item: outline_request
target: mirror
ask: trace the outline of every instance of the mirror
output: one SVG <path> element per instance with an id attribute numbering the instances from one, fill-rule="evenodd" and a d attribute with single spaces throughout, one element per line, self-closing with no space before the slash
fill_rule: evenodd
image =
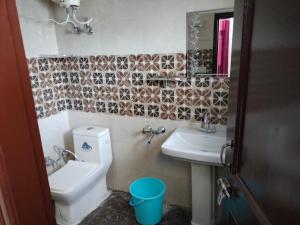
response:
<path id="1" fill-rule="evenodd" d="M 231 51 L 232 47 L 233 25 L 234 21 L 232 8 L 227 10 L 209 11 L 200 11 L 187 13 L 187 73 L 189 77 L 202 75 L 205 74 L 209 74 L 217 76 L 221 76 L 230 77 Z"/>

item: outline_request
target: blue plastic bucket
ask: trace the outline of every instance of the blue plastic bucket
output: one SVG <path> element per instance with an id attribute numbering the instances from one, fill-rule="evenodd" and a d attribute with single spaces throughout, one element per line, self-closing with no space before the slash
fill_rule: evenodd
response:
<path id="1" fill-rule="evenodd" d="M 163 211 L 163 200 L 166 189 L 164 182 L 156 178 L 146 177 L 134 181 L 130 186 L 130 193 L 132 197 L 130 201 L 130 206 L 134 207 L 136 219 L 140 224 L 145 225 L 154 225 L 160 222 L 162 217 Z"/>

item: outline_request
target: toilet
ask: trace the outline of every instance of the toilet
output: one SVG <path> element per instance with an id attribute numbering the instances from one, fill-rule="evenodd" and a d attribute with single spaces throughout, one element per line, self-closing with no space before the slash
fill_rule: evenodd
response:
<path id="1" fill-rule="evenodd" d="M 109 168 L 112 162 L 112 150 L 109 129 L 100 127 L 87 126 L 74 129 L 73 132 L 74 152 L 80 161 L 71 160 L 64 166 L 48 177 L 52 197 L 55 203 L 56 217 L 57 224 L 62 225 L 74 225 L 80 223 L 89 213 L 95 209 L 110 195 L 110 191 L 108 191 L 106 183 L 106 176 Z"/>

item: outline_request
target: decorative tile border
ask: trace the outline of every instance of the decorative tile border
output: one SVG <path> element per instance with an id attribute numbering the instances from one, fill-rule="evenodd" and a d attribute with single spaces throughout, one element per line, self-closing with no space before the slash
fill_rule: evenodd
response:
<path id="1" fill-rule="evenodd" d="M 209 111 L 214 123 L 227 124 L 227 114 L 229 83 L 228 78 L 218 77 L 209 75 L 190 78 L 179 81 L 173 81 L 166 87 L 161 87 L 159 82 L 149 79 L 155 76 L 173 77 L 177 75 L 186 76 L 186 55 L 182 53 L 176 54 L 153 54 L 118 56 L 100 56 L 57 58 L 32 58 L 28 60 L 28 65 L 34 100 L 38 118 L 45 118 L 65 110 L 73 110 L 97 113 L 106 113 L 127 116 L 135 116 L 177 120 L 201 120 L 204 112 Z"/>

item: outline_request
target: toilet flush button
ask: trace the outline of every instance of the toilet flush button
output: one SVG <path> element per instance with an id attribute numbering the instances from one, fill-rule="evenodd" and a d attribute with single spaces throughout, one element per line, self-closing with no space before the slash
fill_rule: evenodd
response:
<path id="1" fill-rule="evenodd" d="M 87 130 L 93 130 L 95 128 L 93 127 L 88 127 Z"/>

